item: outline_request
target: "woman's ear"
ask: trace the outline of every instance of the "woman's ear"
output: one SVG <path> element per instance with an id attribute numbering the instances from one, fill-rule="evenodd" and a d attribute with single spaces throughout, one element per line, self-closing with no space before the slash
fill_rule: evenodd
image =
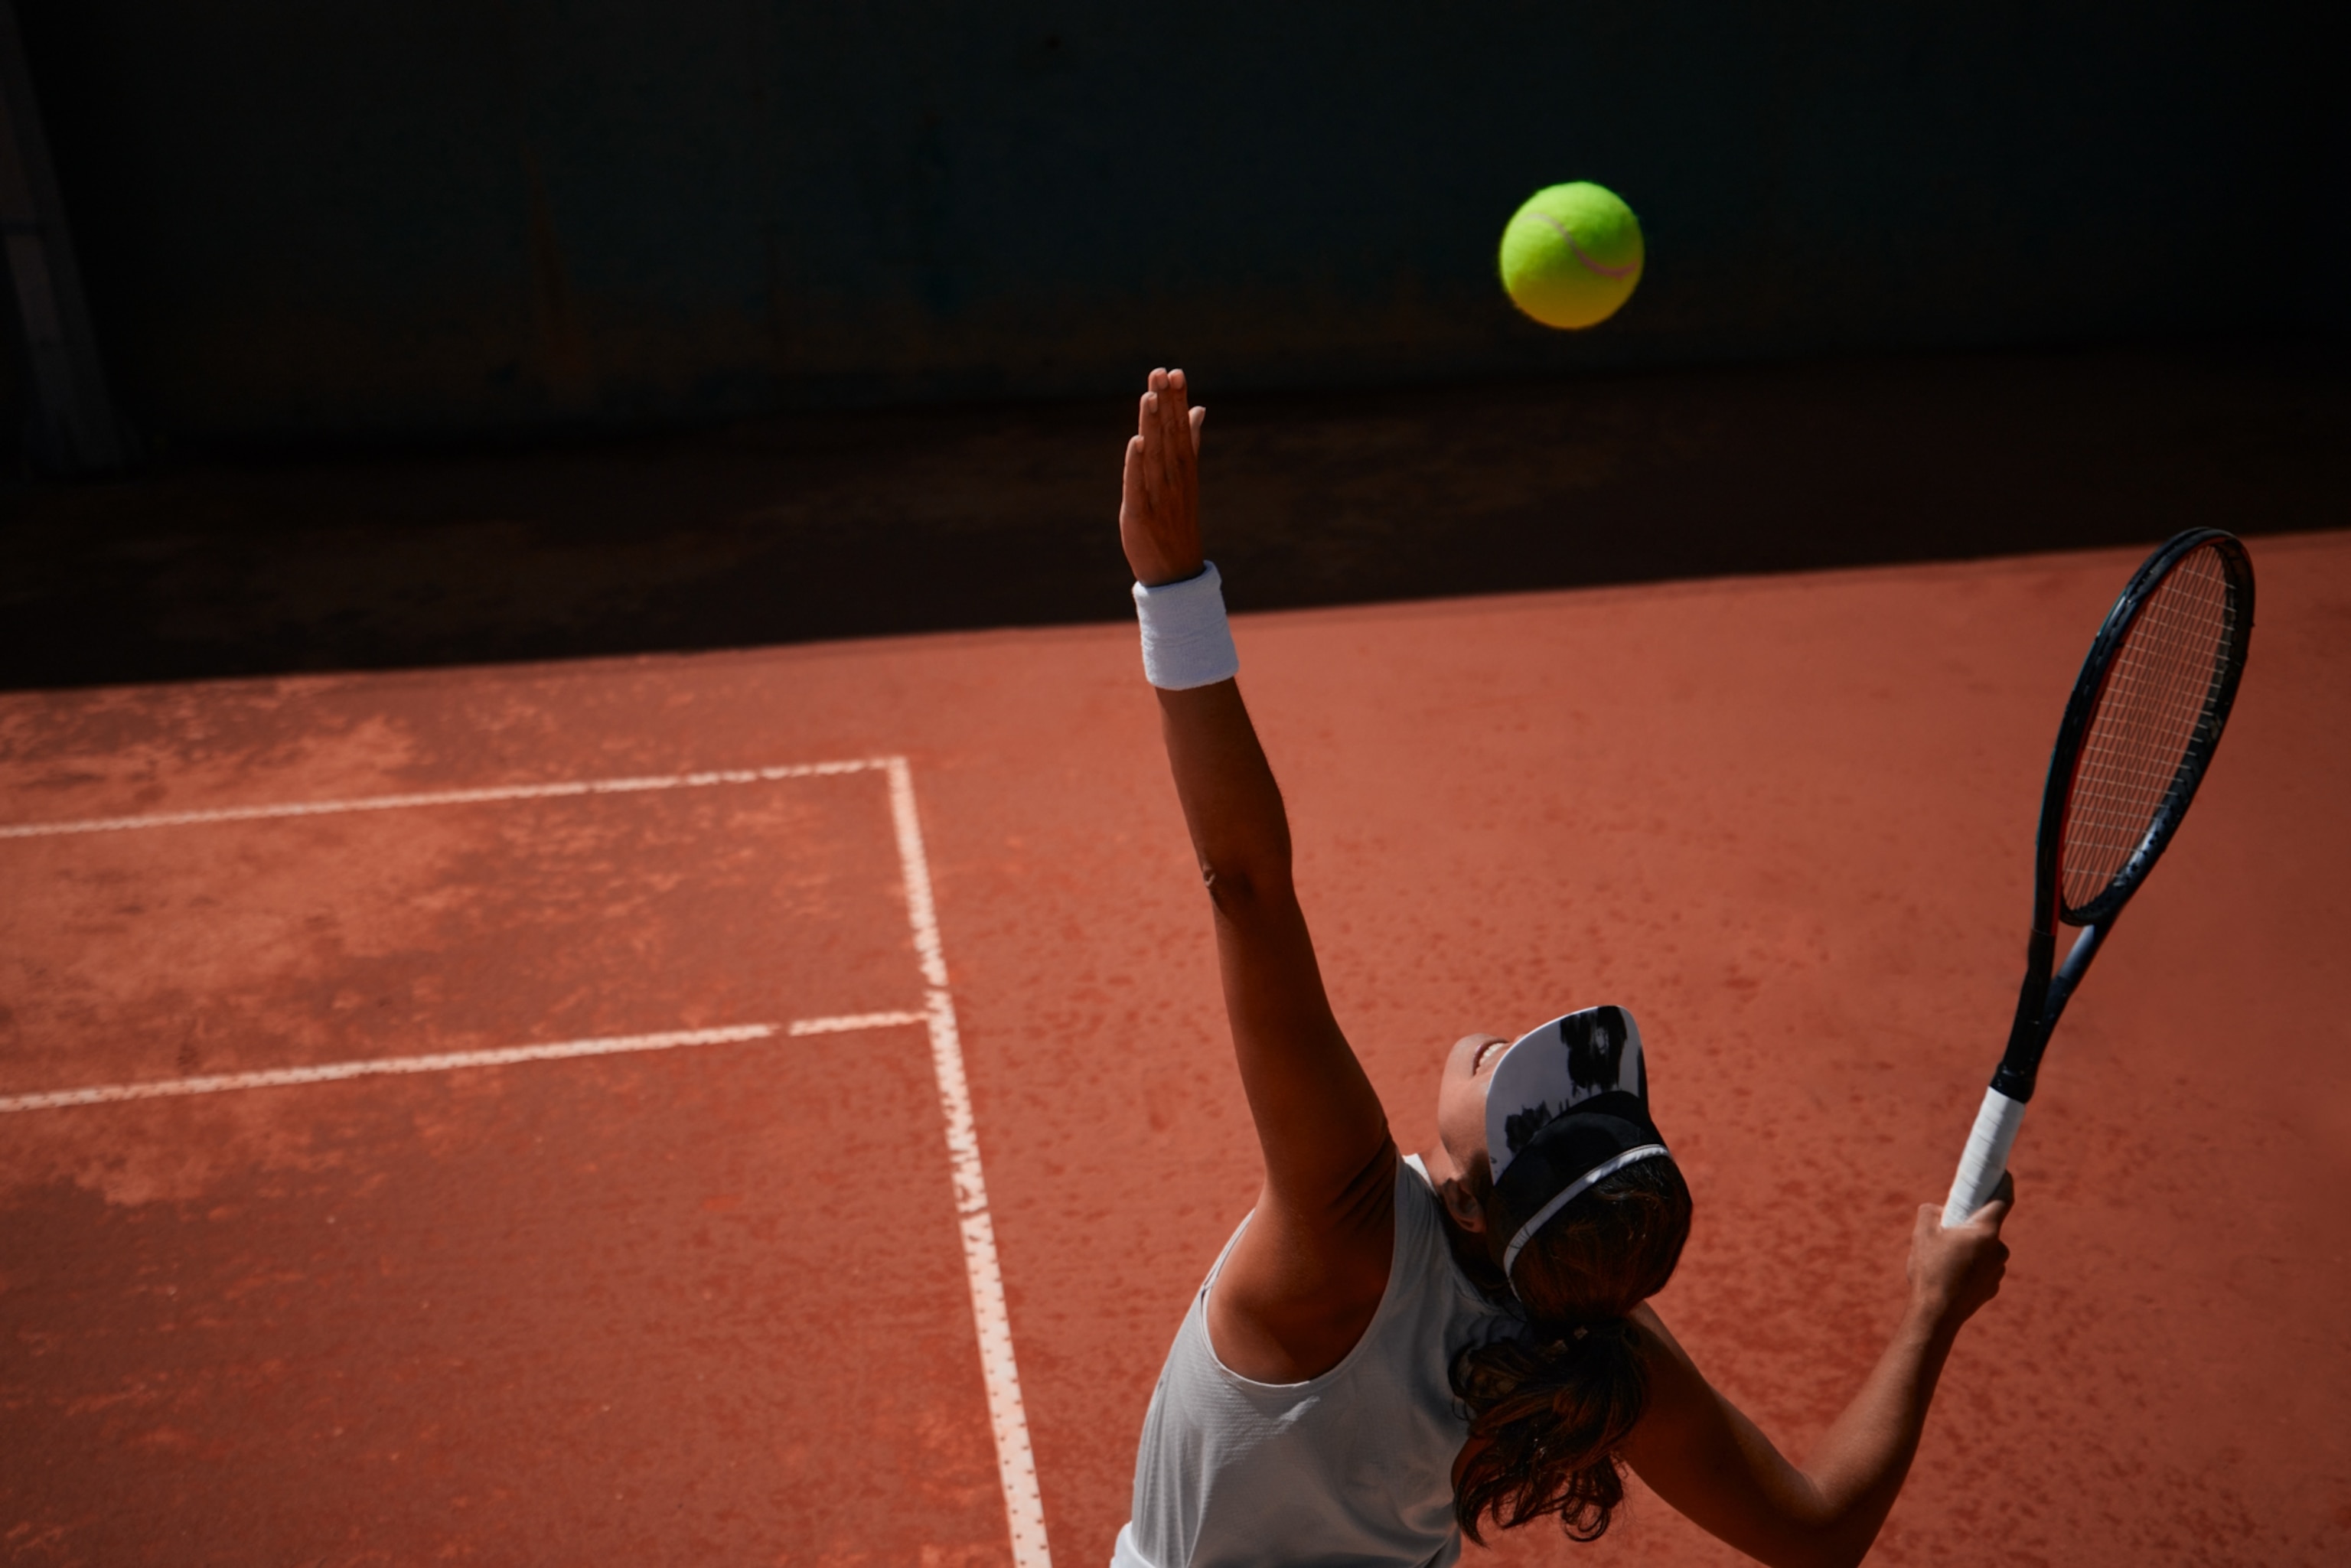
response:
<path id="1" fill-rule="evenodd" d="M 1449 1215 L 1463 1230 L 1482 1236 L 1487 1228 L 1482 1204 L 1468 1182 L 1456 1175 L 1437 1184 L 1437 1192 Z"/>

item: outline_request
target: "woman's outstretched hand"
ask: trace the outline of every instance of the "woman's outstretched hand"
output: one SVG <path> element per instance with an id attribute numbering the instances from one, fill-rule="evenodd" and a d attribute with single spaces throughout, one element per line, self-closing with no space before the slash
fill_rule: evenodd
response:
<path id="1" fill-rule="evenodd" d="M 1197 524 L 1197 455 L 1207 409 L 1189 407 L 1184 371 L 1153 370 L 1139 405 L 1137 434 L 1127 444 L 1119 528 L 1125 555 L 1136 580 L 1148 587 L 1196 577 L 1205 567 Z"/>
<path id="2" fill-rule="evenodd" d="M 2010 1251 L 1999 1234 L 2014 1199 L 2013 1175 L 2004 1174 L 1991 1200 L 1960 1226 L 1943 1228 L 1938 1207 L 1922 1205 L 1915 1228 L 1907 1271 L 1911 1287 L 1914 1308 L 1940 1328 L 1952 1333 L 1997 1294 Z"/>

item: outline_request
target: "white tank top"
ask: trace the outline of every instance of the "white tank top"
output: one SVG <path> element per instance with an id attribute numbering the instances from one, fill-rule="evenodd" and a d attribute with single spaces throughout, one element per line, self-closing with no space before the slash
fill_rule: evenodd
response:
<path id="1" fill-rule="evenodd" d="M 1451 1469 L 1468 1433 L 1466 1415 L 1452 1394 L 1447 1370 L 1461 1349 L 1516 1333 L 1517 1320 L 1490 1302 L 1459 1270 L 1449 1252 L 1436 1197 L 1416 1155 L 1399 1162 L 1395 1191 L 1395 1239 L 1390 1278 L 1374 1319 L 1355 1348 L 1333 1369 L 1308 1382 L 1271 1385 L 1237 1375 L 1217 1359 L 1205 1317 L 1209 1292 L 1246 1218 L 1196 1295 L 1174 1341 L 1144 1418 L 1129 1521 L 1117 1537 L 1113 1568 L 1447 1568 L 1462 1550 L 1452 1511 Z"/>

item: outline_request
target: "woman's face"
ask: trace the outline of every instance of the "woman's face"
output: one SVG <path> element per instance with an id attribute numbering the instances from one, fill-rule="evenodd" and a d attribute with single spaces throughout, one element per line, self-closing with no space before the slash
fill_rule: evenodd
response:
<path id="1" fill-rule="evenodd" d="M 1438 1089 L 1437 1119 L 1442 1161 L 1424 1156 L 1433 1180 L 1441 1189 L 1449 1182 L 1459 1182 L 1488 1161 L 1485 1139 L 1486 1096 L 1494 1069 L 1510 1043 L 1506 1037 L 1482 1032 L 1465 1035 L 1454 1043 L 1447 1054 Z M 1449 1201 L 1447 1206 L 1467 1224 L 1468 1217 Z"/>

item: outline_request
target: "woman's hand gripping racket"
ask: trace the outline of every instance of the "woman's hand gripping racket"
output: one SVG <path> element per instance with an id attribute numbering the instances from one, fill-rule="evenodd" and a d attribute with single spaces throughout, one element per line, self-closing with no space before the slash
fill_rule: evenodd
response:
<path id="1" fill-rule="evenodd" d="M 2035 866 L 2035 900 L 2026 972 L 2009 1042 L 1972 1129 L 1941 1219 L 1945 1227 L 1961 1225 L 1991 1197 L 2001 1180 L 2053 1029 L 2117 916 L 2166 847 L 2189 805 L 2222 734 L 2245 662 L 2253 620 L 2254 579 L 2245 549 L 2225 531 L 2207 528 L 2184 532 L 2159 548 L 2139 569 L 2105 619 L 2064 710 L 2044 789 Z M 2082 927 L 2063 965 L 2053 971 L 2056 925 Z"/>

